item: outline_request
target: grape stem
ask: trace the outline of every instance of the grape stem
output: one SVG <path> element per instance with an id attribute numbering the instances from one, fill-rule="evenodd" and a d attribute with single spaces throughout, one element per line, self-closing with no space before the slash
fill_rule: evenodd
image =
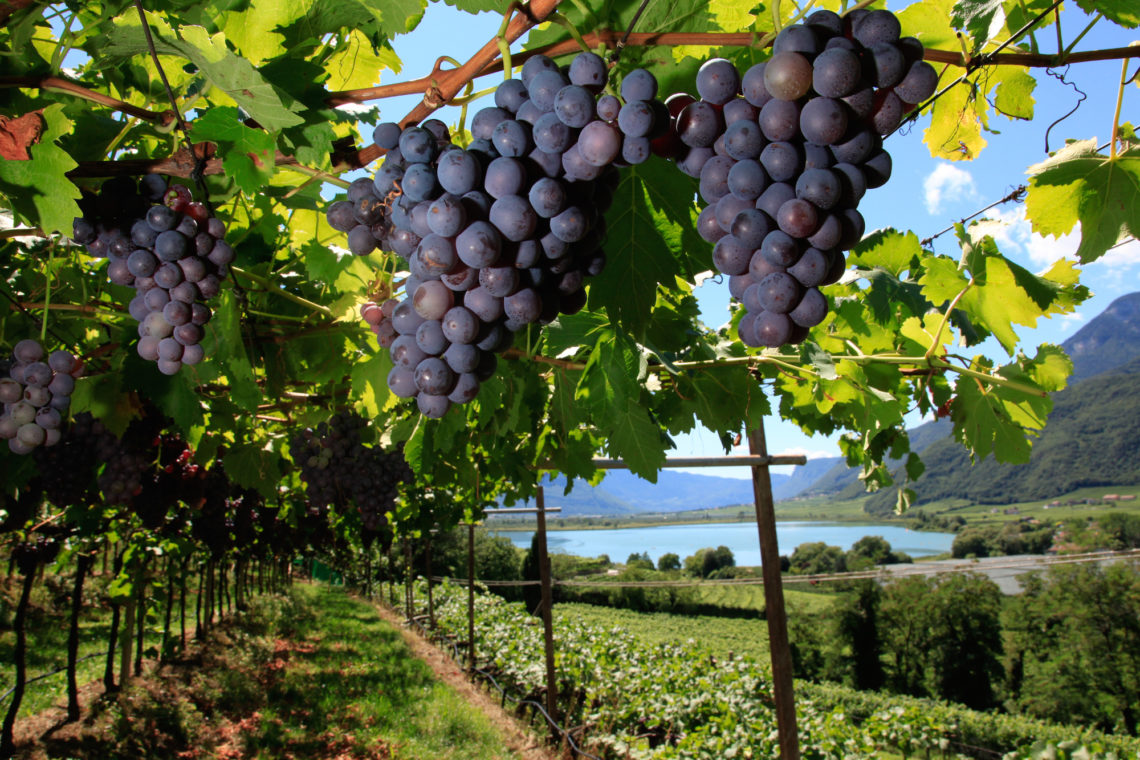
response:
<path id="1" fill-rule="evenodd" d="M 933 371 L 951 371 L 991 385 L 1003 387 L 1037 397 L 1046 398 L 1049 393 L 1038 387 L 1005 378 L 999 375 L 989 374 L 956 365 L 937 357 L 913 356 L 898 354 L 870 354 L 835 354 L 830 357 L 837 362 L 846 361 L 864 365 L 883 364 L 904 366 L 908 365 Z M 804 361 L 801 357 L 781 354 L 759 354 L 744 357 L 688 362 L 675 362 L 670 367 L 655 365 L 648 367 L 648 371 L 660 373 L 664 372 L 714 369 L 736 366 L 760 366 L 767 365 L 790 368 L 798 362 Z M 586 370 L 587 364 L 533 354 L 529 355 L 517 349 L 510 349 L 502 354 L 506 358 L 526 359 L 573 371 Z"/>
<path id="2" fill-rule="evenodd" d="M 1115 160 L 1117 157 L 1117 145 L 1119 133 L 1119 128 L 1124 90 L 1128 81 L 1127 70 L 1128 60 L 1123 60 L 1117 99 L 1114 115 L 1110 139 L 1110 160 Z"/>
<path id="3" fill-rule="evenodd" d="M 943 332 L 946 328 L 951 314 L 959 302 L 974 284 L 974 280 L 972 278 L 955 296 L 946 309 L 943 315 L 931 345 L 925 353 L 925 358 L 928 362 L 933 356 L 935 351 L 942 343 L 941 337 Z"/>
<path id="4" fill-rule="evenodd" d="M 60 76 L 6 76 L 0 78 L 0 87 L 17 87 L 29 89 L 38 89 L 67 94 L 108 107 L 147 122 L 160 125 L 167 125 L 176 118 L 175 112 L 170 110 L 157 112 L 136 106 L 104 94 L 96 92 L 75 81 Z"/>
<path id="5" fill-rule="evenodd" d="M 315 312 L 320 313 L 330 318 L 336 318 L 331 309 L 299 296 L 281 288 L 268 279 L 236 266 L 230 266 L 231 271 L 236 275 L 240 275 L 261 286 L 267 291 L 293 302 Z"/>

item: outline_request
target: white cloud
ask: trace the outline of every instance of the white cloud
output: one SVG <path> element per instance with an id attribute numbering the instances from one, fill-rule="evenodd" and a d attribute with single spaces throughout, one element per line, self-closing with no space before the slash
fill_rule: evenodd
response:
<path id="1" fill-rule="evenodd" d="M 1047 269 L 1061 258 L 1074 258 L 1080 243 L 1081 233 L 1079 222 L 1071 232 L 1058 238 L 1042 236 L 1033 232 L 1022 204 L 1012 208 L 988 212 L 989 218 L 972 226 L 971 233 L 975 239 L 982 235 L 990 235 L 1006 255 L 1021 254 L 1028 258 L 1030 264 L 1042 270 Z M 1099 259 L 1082 267 L 1105 267 L 1111 272 L 1116 272 L 1140 265 L 1140 242 L 1134 239 L 1111 250 Z"/>
<path id="2" fill-rule="evenodd" d="M 804 456 L 808 459 L 826 458 L 838 456 L 837 452 L 833 451 L 817 450 L 811 450 L 801 447 L 790 447 L 779 453 L 780 456 L 795 456 L 800 455 Z"/>
<path id="3" fill-rule="evenodd" d="M 944 201 L 971 199 L 977 198 L 977 191 L 972 175 L 964 169 L 947 162 L 941 162 L 924 181 L 924 195 L 927 211 L 931 214 L 936 214 L 942 211 Z"/>

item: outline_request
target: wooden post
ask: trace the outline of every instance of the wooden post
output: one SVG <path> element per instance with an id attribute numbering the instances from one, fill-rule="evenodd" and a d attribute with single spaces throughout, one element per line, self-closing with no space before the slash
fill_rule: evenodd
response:
<path id="1" fill-rule="evenodd" d="M 547 697 L 546 701 L 547 713 L 552 721 L 557 722 L 557 685 L 555 668 L 552 615 L 552 597 L 551 570 L 547 548 L 544 496 L 544 489 L 540 484 L 536 495 L 538 540 L 537 544 L 541 589 L 543 630 L 547 681 Z M 556 730 L 552 725 L 551 730 L 555 740 L 559 738 Z"/>
<path id="2" fill-rule="evenodd" d="M 793 685 L 792 662 L 787 630 L 786 613 L 782 589 L 781 571 L 769 467 L 765 465 L 752 466 L 752 476 L 761 555 L 775 702 L 776 706 L 778 738 L 781 760 L 800 760 Z M 767 456 L 765 435 L 762 420 L 749 435 L 750 453 L 755 456 Z"/>
<path id="3" fill-rule="evenodd" d="M 407 622 L 411 623 L 414 616 L 414 596 L 413 553 L 413 549 L 410 536 L 405 538 L 404 542 L 405 554 L 405 610 Z"/>
<path id="4" fill-rule="evenodd" d="M 468 581 L 468 670 L 473 671 L 475 667 L 476 650 L 475 645 L 474 622 L 474 593 L 475 559 L 474 545 L 475 541 L 475 523 L 473 519 L 468 525 L 468 552 L 467 559 Z"/>
<path id="5" fill-rule="evenodd" d="M 431 542 L 430 531 L 425 538 L 425 571 L 427 579 L 427 602 L 429 629 L 434 630 L 436 626 L 434 615 L 434 608 L 432 582 Z"/>

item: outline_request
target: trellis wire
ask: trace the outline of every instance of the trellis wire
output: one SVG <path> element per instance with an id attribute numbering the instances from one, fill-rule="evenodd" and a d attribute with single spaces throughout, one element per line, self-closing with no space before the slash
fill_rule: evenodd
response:
<path id="1" fill-rule="evenodd" d="M 25 681 L 25 686 L 47 678 L 51 676 L 67 670 L 67 664 L 54 670 L 39 675 Z M 84 656 L 76 660 L 77 664 L 86 660 L 97 657 L 103 657 L 107 654 L 102 651 L 97 651 Z M 13 686 L 0 696 L 0 703 L 6 700 L 17 688 Z"/>

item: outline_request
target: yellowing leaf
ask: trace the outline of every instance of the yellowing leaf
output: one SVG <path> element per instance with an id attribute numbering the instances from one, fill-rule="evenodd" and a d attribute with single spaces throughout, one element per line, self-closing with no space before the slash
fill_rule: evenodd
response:
<path id="1" fill-rule="evenodd" d="M 1005 75 L 997 85 L 994 100 L 995 110 L 1011 118 L 1028 120 L 1033 118 L 1034 108 L 1034 101 L 1032 94 L 1036 86 L 1036 80 L 1023 69 L 1016 69 Z M 1007 67 L 998 67 L 1000 72 Z"/>
<path id="2" fill-rule="evenodd" d="M 949 90 L 933 104 L 931 122 L 924 134 L 924 139 L 933 157 L 955 161 L 974 160 L 988 142 L 981 135 L 981 125 L 978 120 L 985 115 L 985 100 L 977 97 L 971 85 L 965 82 Z"/>

